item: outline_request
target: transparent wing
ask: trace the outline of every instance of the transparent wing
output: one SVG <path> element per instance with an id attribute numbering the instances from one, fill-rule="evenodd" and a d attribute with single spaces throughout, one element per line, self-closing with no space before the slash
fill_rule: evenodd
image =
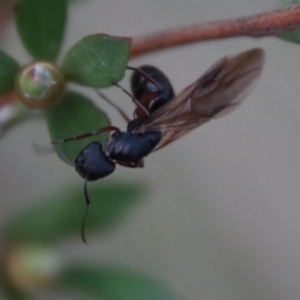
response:
<path id="1" fill-rule="evenodd" d="M 220 117 L 226 115 L 238 107 L 251 91 L 260 75 L 264 64 L 264 50 L 259 48 L 255 48 L 231 57 L 224 57 L 217 62 L 201 77 L 185 89 L 171 101 L 153 113 L 149 119 L 140 127 L 136 131 L 141 133 L 155 131 L 159 130 L 162 134 L 161 140 L 153 151 L 155 151 L 169 144 L 190 131 L 214 118 Z"/>

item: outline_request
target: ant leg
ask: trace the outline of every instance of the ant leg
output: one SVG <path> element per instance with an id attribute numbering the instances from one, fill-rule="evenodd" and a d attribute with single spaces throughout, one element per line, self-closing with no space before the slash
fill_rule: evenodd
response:
<path id="1" fill-rule="evenodd" d="M 130 119 L 122 109 L 114 103 L 105 95 L 99 91 L 100 90 L 95 89 L 95 92 L 104 100 L 119 112 L 120 114 L 127 123 L 131 120 Z"/>
<path id="2" fill-rule="evenodd" d="M 138 162 L 138 166 L 141 168 L 144 168 L 145 164 L 144 163 L 144 159 L 143 158 Z"/>
<path id="3" fill-rule="evenodd" d="M 134 71 L 138 73 L 146 79 L 155 85 L 160 91 L 160 93 L 162 93 L 162 89 L 160 85 L 150 76 L 146 73 L 140 69 L 138 68 L 127 66 L 126 68 L 130 70 Z"/>
<path id="4" fill-rule="evenodd" d="M 71 166 L 74 166 L 74 162 L 69 159 L 61 148 L 56 145 L 50 146 L 39 145 L 35 143 L 32 143 L 33 148 L 35 153 L 38 155 L 42 155 L 55 153 L 56 152 L 58 156 L 62 161 Z"/>
<path id="5" fill-rule="evenodd" d="M 90 137 L 94 135 L 98 135 L 104 132 L 109 131 L 115 131 L 120 132 L 120 130 L 118 127 L 112 126 L 106 126 L 108 127 L 104 127 L 97 130 L 86 133 L 69 138 L 61 140 L 52 141 L 52 144 L 59 144 L 71 141 L 78 140 Z"/>
<path id="6" fill-rule="evenodd" d="M 129 96 L 133 101 L 135 105 L 143 110 L 148 117 L 150 117 L 150 111 L 140 102 L 132 95 L 125 89 L 123 87 L 116 83 L 113 82 L 111 83 L 119 88 Z"/>
<path id="7" fill-rule="evenodd" d="M 75 163 L 68 158 L 65 153 L 62 149 L 63 148 L 59 147 L 56 143 L 56 145 L 53 145 L 54 149 L 55 149 L 58 156 L 62 161 L 69 165 L 74 167 L 75 165 Z"/>
<path id="8" fill-rule="evenodd" d="M 144 166 L 144 161 L 142 158 L 141 160 L 136 163 L 137 162 L 123 162 L 117 161 L 116 163 L 124 167 L 133 168 L 143 168 Z"/>

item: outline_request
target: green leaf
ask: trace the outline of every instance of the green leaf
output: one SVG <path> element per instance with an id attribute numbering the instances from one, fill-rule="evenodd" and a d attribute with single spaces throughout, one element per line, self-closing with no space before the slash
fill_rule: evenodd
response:
<path id="1" fill-rule="evenodd" d="M 67 19 L 68 0 L 18 0 L 16 8 L 16 23 L 19 34 L 25 46 L 30 54 L 36 59 L 55 60 L 58 55 L 63 40 L 65 27 Z"/>
<path id="2" fill-rule="evenodd" d="M 19 243 L 24 242 L 32 242 L 47 243 L 57 241 L 61 238 L 75 234 L 79 240 L 81 226 L 85 209 L 85 202 L 84 198 L 83 187 L 77 186 L 67 191 L 59 192 L 47 197 L 45 201 L 39 200 L 35 205 L 16 216 L 4 227 L 3 232 L 4 237 L 10 241 Z M 89 212 L 86 222 L 86 234 L 97 229 L 103 229 L 112 225 L 122 217 L 128 210 L 142 196 L 142 190 L 141 186 L 137 184 L 111 183 L 99 183 L 92 186 L 88 186 L 88 191 L 91 201 Z"/>
<path id="3" fill-rule="evenodd" d="M 300 30 L 298 29 L 294 29 L 292 30 L 286 30 L 279 32 L 278 37 L 286 41 L 298 44 L 300 43 Z M 300 0 L 285 0 L 283 6 L 286 7 L 300 3 Z"/>
<path id="4" fill-rule="evenodd" d="M 73 81 L 80 84 L 92 87 L 103 88 L 111 86 L 113 82 L 119 82 L 124 76 L 128 60 L 131 42 L 130 38 L 115 37 L 102 34 L 98 34 L 94 35 L 86 36 L 73 46 L 66 54 L 63 63 L 63 68 L 69 80 Z"/>
<path id="5" fill-rule="evenodd" d="M 62 274 L 60 280 L 61 283 L 68 286 L 81 291 L 83 293 L 90 295 L 96 299 L 115 300 L 165 300 L 178 299 L 174 292 L 167 288 L 159 282 L 143 275 L 131 271 L 97 267 L 91 267 L 69 266 Z"/>
<path id="6" fill-rule="evenodd" d="M 89 99 L 77 93 L 68 92 L 61 104 L 46 112 L 46 118 L 51 139 L 54 140 L 60 140 L 72 137 L 98 129 L 102 127 L 108 126 L 110 122 L 106 114 L 92 103 Z M 103 143 L 107 140 L 109 133 L 106 132 L 99 135 L 96 135 L 89 138 L 67 142 L 62 144 L 58 144 L 57 150 L 60 157 L 59 151 L 63 151 L 66 158 L 73 162 L 80 151 L 84 149 L 87 145 L 93 141 L 97 141 Z"/>
<path id="7" fill-rule="evenodd" d="M 300 43 L 300 30 L 298 29 L 293 29 L 295 30 L 291 30 L 281 31 L 278 35 L 278 37 L 286 41 L 298 44 Z"/>
<path id="8" fill-rule="evenodd" d="M 0 95 L 6 94 L 14 89 L 14 85 L 15 77 L 20 67 L 18 63 L 12 58 L 7 54 L 1 50 L 0 51 Z"/>

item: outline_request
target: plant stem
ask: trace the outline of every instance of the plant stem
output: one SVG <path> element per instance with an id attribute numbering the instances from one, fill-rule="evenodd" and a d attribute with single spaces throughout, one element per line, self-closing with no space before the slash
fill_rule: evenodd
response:
<path id="1" fill-rule="evenodd" d="M 131 57 L 139 56 L 148 53 L 176 46 L 211 40 L 245 36 L 250 37 L 260 37 L 278 34 L 282 30 L 300 28 L 300 5 L 294 5 L 282 9 L 269 12 L 256 14 L 245 17 L 196 24 L 185 27 L 178 28 L 162 31 L 145 36 L 139 37 L 133 40 L 133 44 L 131 52 Z"/>
<path id="2" fill-rule="evenodd" d="M 269 12 L 231 19 L 196 24 L 185 27 L 178 28 L 162 31 L 134 39 L 131 54 L 131 58 L 152 52 L 181 45 L 218 39 L 223 39 L 233 37 L 240 37 L 244 36 L 251 37 L 259 37 L 275 35 L 283 30 L 300 28 L 300 4 Z M 8 102 L 16 99 L 11 92 L 11 95 L 0 96 L 0 107 Z"/>

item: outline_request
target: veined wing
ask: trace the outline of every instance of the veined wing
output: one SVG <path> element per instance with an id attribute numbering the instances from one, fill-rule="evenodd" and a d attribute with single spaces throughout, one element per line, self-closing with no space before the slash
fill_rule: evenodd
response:
<path id="1" fill-rule="evenodd" d="M 264 62 L 264 50 L 259 48 L 254 48 L 234 56 L 222 58 L 216 63 L 201 77 L 185 89 L 171 101 L 153 113 L 149 119 L 139 128 L 135 130 L 140 133 L 145 132 L 160 131 L 162 135 L 159 143 L 153 151 L 155 151 L 169 144 L 190 131 L 214 118 L 220 117 L 226 115 L 238 107 L 251 91 L 262 70 Z"/>

